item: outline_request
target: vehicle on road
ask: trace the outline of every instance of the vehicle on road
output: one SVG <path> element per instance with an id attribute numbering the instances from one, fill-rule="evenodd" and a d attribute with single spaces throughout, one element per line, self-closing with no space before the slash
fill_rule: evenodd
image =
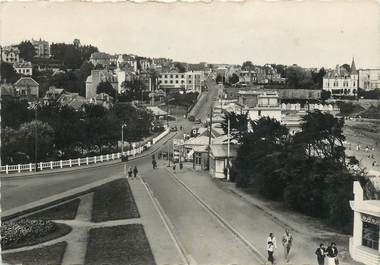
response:
<path id="1" fill-rule="evenodd" d="M 174 126 L 170 128 L 170 131 L 174 132 L 178 131 L 177 126 Z"/>
<path id="2" fill-rule="evenodd" d="M 201 119 L 196 119 L 195 122 L 197 124 L 201 124 L 201 122 L 202 124 Z"/>

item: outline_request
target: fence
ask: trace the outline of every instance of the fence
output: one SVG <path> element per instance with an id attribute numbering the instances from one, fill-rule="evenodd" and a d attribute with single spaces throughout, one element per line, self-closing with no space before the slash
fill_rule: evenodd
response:
<path id="1" fill-rule="evenodd" d="M 58 168 L 63 168 L 81 166 L 100 163 L 114 160 L 119 159 L 124 155 L 130 156 L 134 156 L 141 153 L 145 150 L 149 149 L 153 144 L 155 144 L 164 137 L 170 132 L 170 128 L 167 128 L 166 130 L 156 137 L 142 146 L 122 153 L 121 152 L 91 157 L 79 158 L 64 160 L 46 162 L 42 162 L 25 164 L 11 165 L 7 165 L 1 166 L 1 173 L 9 174 L 12 173 L 18 173 L 27 171 L 31 172 L 36 171 L 36 165 L 39 171 Z"/>

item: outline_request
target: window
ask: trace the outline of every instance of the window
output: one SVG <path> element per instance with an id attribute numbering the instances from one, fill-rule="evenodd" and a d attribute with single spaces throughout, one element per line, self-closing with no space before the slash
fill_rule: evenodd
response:
<path id="1" fill-rule="evenodd" d="M 173 82 L 173 80 L 170 80 L 170 84 L 174 83 Z"/>
<path id="2" fill-rule="evenodd" d="M 190 80 L 187 82 L 190 84 L 193 82 Z"/>
<path id="3" fill-rule="evenodd" d="M 167 78 L 167 75 L 165 73 L 165 78 Z"/>
<path id="4" fill-rule="evenodd" d="M 173 75 L 170 75 L 170 78 L 173 78 Z"/>
<path id="5" fill-rule="evenodd" d="M 184 78 L 184 75 L 181 75 L 181 78 Z M 379 77 L 379 79 L 380 79 L 380 78 Z"/>
<path id="6" fill-rule="evenodd" d="M 175 80 L 175 83 L 178 84 L 179 83 L 178 80 Z"/>
<path id="7" fill-rule="evenodd" d="M 201 153 L 195 153 L 194 157 L 195 155 L 195 164 L 197 165 L 201 165 Z"/>
<path id="8" fill-rule="evenodd" d="M 178 78 L 178 75 L 175 75 L 176 78 Z"/>
<path id="9" fill-rule="evenodd" d="M 362 239 L 362 245 L 370 248 L 378 250 L 379 248 L 379 225 L 366 222 L 363 222 Z"/>

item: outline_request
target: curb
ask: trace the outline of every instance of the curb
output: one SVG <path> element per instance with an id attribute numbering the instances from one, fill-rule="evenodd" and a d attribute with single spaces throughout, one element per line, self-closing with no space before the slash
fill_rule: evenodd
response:
<path id="1" fill-rule="evenodd" d="M 253 252 L 256 257 L 257 261 L 261 263 L 261 264 L 265 264 L 266 259 L 248 240 L 239 232 L 226 220 L 217 212 L 212 208 L 202 199 L 196 194 L 181 180 L 172 172 L 166 168 L 169 174 L 170 175 L 188 191 L 200 204 L 232 233 L 249 249 Z"/>

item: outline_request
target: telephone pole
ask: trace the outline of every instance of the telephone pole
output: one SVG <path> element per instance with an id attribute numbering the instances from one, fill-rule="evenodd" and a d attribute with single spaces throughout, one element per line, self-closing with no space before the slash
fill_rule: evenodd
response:
<path id="1" fill-rule="evenodd" d="M 209 134 L 208 150 L 208 168 L 210 168 L 210 156 L 211 144 L 211 140 L 212 124 L 213 112 L 213 108 L 211 105 L 210 110 L 210 119 Z"/>

